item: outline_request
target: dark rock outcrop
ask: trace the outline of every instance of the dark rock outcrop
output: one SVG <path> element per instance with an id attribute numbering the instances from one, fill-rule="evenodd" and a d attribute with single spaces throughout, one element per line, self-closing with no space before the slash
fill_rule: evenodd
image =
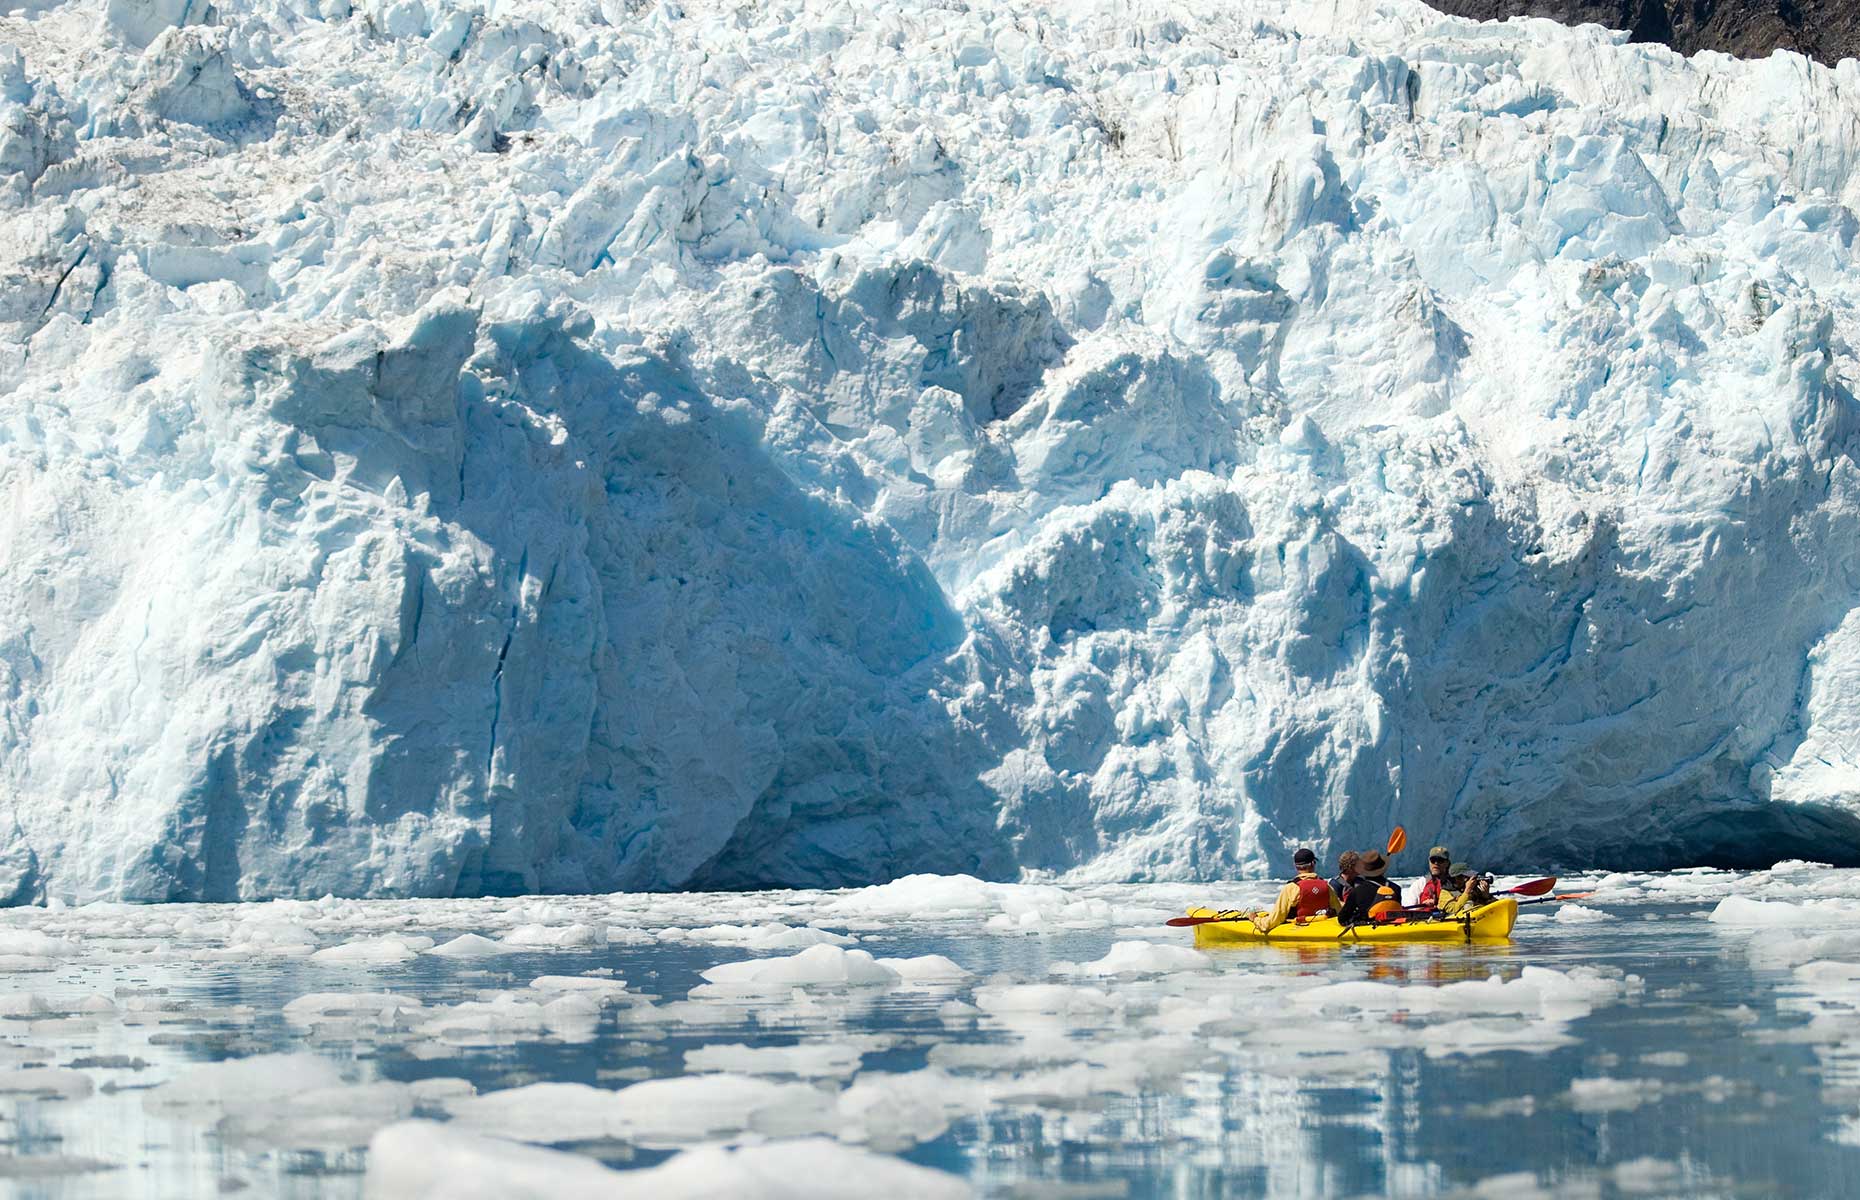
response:
<path id="1" fill-rule="evenodd" d="M 1831 65 L 1843 58 L 1860 56 L 1860 5 L 1848 0 L 1427 0 L 1433 8 L 1455 15 L 1488 21 L 1518 16 L 1548 17 L 1568 24 L 1594 23 L 1631 32 L 1631 41 L 1660 42 L 1686 54 L 1714 49 L 1742 57 L 1763 57 L 1777 49 L 1794 50 Z"/>

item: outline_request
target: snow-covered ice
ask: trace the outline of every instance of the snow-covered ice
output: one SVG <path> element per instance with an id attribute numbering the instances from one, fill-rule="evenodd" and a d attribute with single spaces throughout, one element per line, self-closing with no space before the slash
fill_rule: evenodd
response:
<path id="1" fill-rule="evenodd" d="M 1782 53 L 1757 63 L 1672 52 L 1536 20 L 1475 27 L 1406 0 L 1004 0 L 1000 4 L 538 0 L 23 0 L 0 9 L 0 590 L 0 899 L 226 899 L 876 882 L 910 870 L 1082 880 L 1218 878 L 1278 867 L 1292 844 L 1361 847 L 1402 819 L 1493 865 L 1859 855 L 1860 522 L 1855 517 L 1855 184 L 1860 74 Z M 994 912 L 998 932 L 1039 932 L 1035 915 Z"/>

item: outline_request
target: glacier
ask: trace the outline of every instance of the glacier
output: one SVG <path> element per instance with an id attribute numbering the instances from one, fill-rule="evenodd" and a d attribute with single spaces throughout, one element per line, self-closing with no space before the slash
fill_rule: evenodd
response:
<path id="1" fill-rule="evenodd" d="M 1396 821 L 1498 867 L 1860 860 L 1860 534 L 1855 405 L 1860 64 L 1679 55 L 1591 27 L 1460 21 L 1408 0 L 900 0 L 688 0 L 0 0 L 0 900 L 197 900 L 849 885 L 919 871 L 1074 881 L 1223 878 L 1275 869 L 1291 847 L 1377 844 Z"/>

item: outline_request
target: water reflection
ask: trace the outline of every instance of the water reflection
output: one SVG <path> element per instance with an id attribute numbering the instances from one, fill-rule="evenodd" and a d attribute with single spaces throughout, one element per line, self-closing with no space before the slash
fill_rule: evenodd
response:
<path id="1" fill-rule="evenodd" d="M 225 933 L 134 936 L 127 927 L 70 966 L 16 976 L 0 1027 L 4 1175 L 14 1193 L 36 1197 L 205 1195 L 360 1196 L 369 1132 L 404 1116 L 452 1117 L 462 1097 L 548 1081 L 611 1090 L 704 1068 L 761 1071 L 758 1050 L 834 1046 L 839 1057 L 801 1054 L 792 1061 L 845 1063 L 785 1078 L 825 1092 L 819 1130 L 969 1176 L 986 1195 L 1076 1184 L 1078 1195 L 1434 1195 L 1563 1188 L 1567 1194 L 1840 1194 L 1860 1161 L 1860 967 L 1746 953 L 1684 904 L 1654 903 L 1597 926 L 1522 925 L 1513 945 L 1225 947 L 1211 969 L 1093 975 L 1116 935 L 1102 928 L 1014 938 L 900 922 L 861 931 L 860 948 L 878 956 L 946 955 L 973 973 L 959 982 L 844 989 L 787 987 L 743 995 L 700 986 L 709 966 L 746 957 L 743 949 L 674 939 L 335 970 L 296 958 L 212 955 Z M 247 1082 L 202 1083 L 197 1066 L 264 1053 L 316 1056 L 278 1061 L 281 1072 L 323 1069 L 273 1093 Z M 649 1166 L 673 1152 L 658 1141 L 609 1137 L 578 1146 L 615 1166 Z M 560 1004 L 546 976 L 612 981 L 606 1000 Z M 427 922 L 416 927 L 441 939 L 463 931 Z M 585 920 L 593 899 L 560 917 Z M 788 916 L 811 911 L 783 896 Z"/>

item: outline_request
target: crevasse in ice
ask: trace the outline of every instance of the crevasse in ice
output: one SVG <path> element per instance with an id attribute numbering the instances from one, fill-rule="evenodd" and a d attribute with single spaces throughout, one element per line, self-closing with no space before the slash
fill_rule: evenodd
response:
<path id="1" fill-rule="evenodd" d="M 1290 844 L 1367 845 L 1399 819 L 1499 864 L 1860 856 L 1854 355 L 1860 73 L 1783 54 L 1756 63 L 1621 44 L 1595 27 L 1465 24 L 1404 0 L 993 3 L 253 0 L 12 0 L 0 28 L 0 896 L 161 899 L 845 883 L 918 870 L 1094 879 L 1218 877 L 1278 864 Z"/>

